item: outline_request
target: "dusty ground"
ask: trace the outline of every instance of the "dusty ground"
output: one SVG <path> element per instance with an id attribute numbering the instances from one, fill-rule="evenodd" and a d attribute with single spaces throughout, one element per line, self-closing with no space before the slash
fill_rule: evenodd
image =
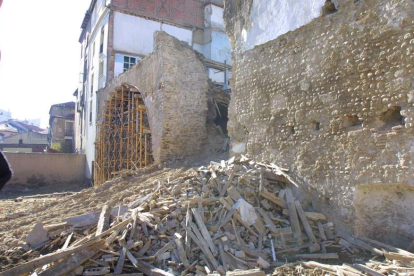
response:
<path id="1" fill-rule="evenodd" d="M 7 187 L 0 195 L 0 271 L 11 267 L 19 262 L 19 258 L 26 260 L 38 257 L 40 253 L 48 253 L 36 251 L 22 256 L 22 252 L 16 251 L 20 244 L 24 242 L 27 234 L 37 222 L 42 222 L 44 225 L 62 222 L 63 219 L 99 211 L 105 203 L 114 206 L 124 205 L 122 200 L 133 195 L 143 188 L 156 184 L 160 181 L 167 181 L 179 177 L 182 172 L 194 169 L 209 162 L 204 160 L 210 160 L 217 161 L 227 158 L 227 154 L 211 156 L 207 159 L 201 160 L 197 159 L 184 161 L 178 161 L 171 164 L 163 165 L 166 167 L 154 166 L 138 171 L 133 175 L 124 178 L 120 177 L 116 179 L 108 181 L 100 186 L 85 188 L 84 184 L 76 185 L 72 185 L 68 188 L 63 186 L 58 183 L 52 187 L 41 187 L 34 189 L 30 189 L 18 187 Z M 75 194 L 64 196 L 65 195 L 54 196 L 53 193 L 61 193 L 63 192 L 71 192 Z M 24 198 L 33 195 L 45 195 L 44 197 L 36 198 Z M 15 202 L 15 198 L 23 197 L 23 201 Z"/>

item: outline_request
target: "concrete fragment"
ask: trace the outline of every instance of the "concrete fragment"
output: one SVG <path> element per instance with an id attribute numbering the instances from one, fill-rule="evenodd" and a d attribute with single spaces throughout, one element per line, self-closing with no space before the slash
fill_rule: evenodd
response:
<path id="1" fill-rule="evenodd" d="M 26 239 L 27 244 L 32 248 L 35 248 L 39 246 L 48 240 L 47 232 L 44 228 L 43 225 L 44 224 L 40 222 L 36 224 L 32 230 L 28 235 Z"/>
<path id="2" fill-rule="evenodd" d="M 270 264 L 265 260 L 261 257 L 259 257 L 257 261 L 257 264 L 263 269 L 268 269 L 270 266 Z"/>

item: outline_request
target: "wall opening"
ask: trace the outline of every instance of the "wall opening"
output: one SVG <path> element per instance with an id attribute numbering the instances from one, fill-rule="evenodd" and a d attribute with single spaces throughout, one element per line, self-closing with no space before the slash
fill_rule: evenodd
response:
<path id="1" fill-rule="evenodd" d="M 345 115 L 344 120 L 344 126 L 347 128 L 357 128 L 362 127 L 363 122 L 362 121 L 357 115 Z"/>
<path id="2" fill-rule="evenodd" d="M 379 119 L 383 124 L 381 128 L 381 130 L 388 130 L 396 126 L 401 126 L 405 124 L 405 119 L 401 114 L 401 107 L 397 106 L 395 106 L 388 109 L 380 114 Z"/>
<path id="3" fill-rule="evenodd" d="M 227 105 L 220 103 L 215 102 L 217 113 L 216 117 L 214 121 L 215 124 L 220 127 L 223 132 L 226 136 L 228 135 L 227 126 L 228 120 L 228 105 Z"/>
<path id="4" fill-rule="evenodd" d="M 311 123 L 311 127 L 313 129 L 311 130 L 320 131 L 320 122 L 316 121 L 312 121 Z"/>
<path id="5" fill-rule="evenodd" d="M 337 10 L 335 5 L 331 0 L 327 0 L 322 8 L 322 15 L 324 16 L 332 14 L 337 12 L 339 10 Z"/>
<path id="6" fill-rule="evenodd" d="M 142 96 L 135 88 L 124 85 L 114 92 L 106 103 L 103 113 L 102 121 L 98 126 L 98 136 L 96 142 L 96 150 L 94 184 L 100 184 L 113 177 L 123 170 L 135 170 L 147 166 L 153 162 L 151 135 L 147 112 Z"/>

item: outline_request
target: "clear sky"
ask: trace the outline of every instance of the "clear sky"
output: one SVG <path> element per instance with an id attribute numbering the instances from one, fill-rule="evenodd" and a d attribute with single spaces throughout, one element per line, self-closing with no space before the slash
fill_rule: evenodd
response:
<path id="1" fill-rule="evenodd" d="M 0 71 L 0 109 L 11 110 L 13 118 L 22 119 L 33 119 L 40 118 L 42 127 L 48 126 L 48 114 L 50 105 L 75 100 L 73 93 L 77 88 L 79 81 L 80 47 L 78 40 L 80 33 L 80 27 L 85 13 L 90 4 L 90 0 L 42 0 L 38 1 L 28 0 L 4 0 L 0 12 L 0 48 L 1 52 Z"/>

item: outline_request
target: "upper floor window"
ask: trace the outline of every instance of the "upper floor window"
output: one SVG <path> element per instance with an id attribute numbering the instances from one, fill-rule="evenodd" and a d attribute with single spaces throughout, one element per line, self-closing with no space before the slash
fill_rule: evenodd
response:
<path id="1" fill-rule="evenodd" d="M 104 71 L 104 61 L 102 61 L 104 60 L 100 61 L 99 66 L 99 76 L 102 76 Z"/>
<path id="2" fill-rule="evenodd" d="M 91 89 L 90 92 L 92 96 L 94 92 L 94 74 L 92 74 L 91 77 Z"/>
<path id="3" fill-rule="evenodd" d="M 136 62 L 136 58 L 134 57 L 124 56 L 124 64 L 123 71 L 125 72 L 129 67 L 133 66 Z"/>
<path id="4" fill-rule="evenodd" d="M 101 32 L 100 39 L 100 43 L 99 54 L 102 54 L 103 53 L 104 43 L 104 27 L 102 27 Z"/>

